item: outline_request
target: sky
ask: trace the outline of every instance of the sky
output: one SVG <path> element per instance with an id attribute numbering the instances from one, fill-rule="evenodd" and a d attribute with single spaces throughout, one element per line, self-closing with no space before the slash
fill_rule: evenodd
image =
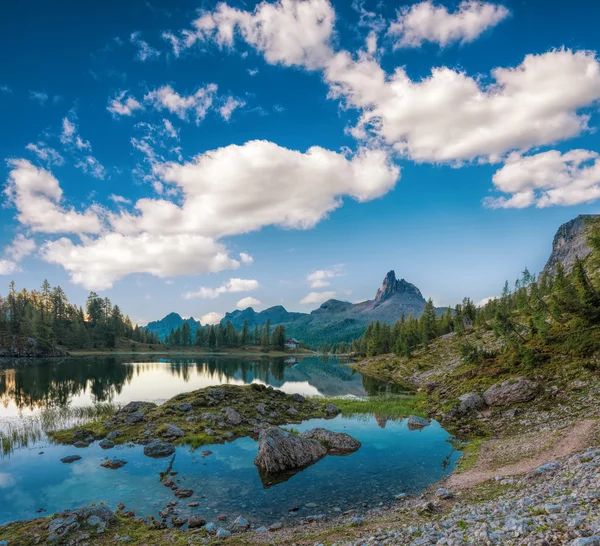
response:
<path id="1" fill-rule="evenodd" d="M 307 313 L 331 297 L 354 302 L 372 298 L 388 269 L 417 286 L 438 305 L 454 305 L 466 295 L 477 301 L 499 293 L 506 279 L 516 279 L 524 268 L 540 272 L 550 252 L 552 238 L 559 225 L 582 213 L 597 213 L 600 194 L 600 69 L 598 25 L 600 6 L 586 0 L 545 0 L 388 2 L 367 0 L 191 1 L 142 0 L 93 2 L 32 0 L 5 4 L 0 25 L 0 176 L 3 181 L 0 246 L 0 295 L 13 279 L 19 288 L 37 288 L 45 279 L 64 288 L 73 303 L 83 304 L 90 290 L 111 299 L 141 325 L 174 311 L 213 324 L 227 311 L 252 305 L 257 311 L 276 304 Z"/>

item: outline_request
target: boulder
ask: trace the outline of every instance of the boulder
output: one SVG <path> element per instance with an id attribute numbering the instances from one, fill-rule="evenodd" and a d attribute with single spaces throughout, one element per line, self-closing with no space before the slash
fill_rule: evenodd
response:
<path id="1" fill-rule="evenodd" d="M 110 469 L 116 469 L 120 468 L 126 464 L 128 463 L 124 460 L 120 459 L 107 459 L 101 463 L 100 466 Z"/>
<path id="2" fill-rule="evenodd" d="M 334 432 L 321 428 L 316 428 L 301 433 L 300 436 L 304 438 L 317 440 L 326 448 L 328 454 L 344 454 L 357 451 L 361 446 L 360 442 L 351 436 L 345 433 Z"/>
<path id="3" fill-rule="evenodd" d="M 227 421 L 232 424 L 234 425 L 238 425 L 242 423 L 242 418 L 239 413 L 234 410 L 234 409 L 227 407 L 228 408 L 223 408 L 223 412 L 225 413 Z"/>
<path id="4" fill-rule="evenodd" d="M 422 418 L 417 416 L 411 415 L 408 419 L 408 426 L 409 430 L 416 430 L 421 429 L 430 425 L 431 423 L 429 419 Z"/>
<path id="5" fill-rule="evenodd" d="M 136 424 L 144 420 L 144 414 L 140 412 L 137 412 L 133 413 L 129 413 L 125 415 L 125 420 L 126 424 L 131 425 Z"/>
<path id="6" fill-rule="evenodd" d="M 171 439 L 182 438 L 185 434 L 183 430 L 176 426 L 171 424 L 165 424 L 161 435 L 166 438 Z"/>
<path id="7" fill-rule="evenodd" d="M 247 530 L 249 528 L 250 524 L 244 517 L 240 515 L 234 521 L 232 525 L 233 529 L 239 531 Z"/>
<path id="8" fill-rule="evenodd" d="M 206 520 L 198 516 L 191 516 L 188 520 L 188 528 L 192 529 L 195 528 L 199 528 L 205 526 L 206 522 Z"/>
<path id="9" fill-rule="evenodd" d="M 192 410 L 192 405 L 188 403 L 181 403 L 183 404 L 179 404 L 178 407 L 179 411 L 184 412 L 188 412 Z"/>
<path id="10" fill-rule="evenodd" d="M 63 463 L 69 464 L 76 461 L 80 460 L 83 457 L 76 455 L 70 455 L 72 456 L 67 456 L 60 459 Z"/>
<path id="11" fill-rule="evenodd" d="M 267 474 L 274 474 L 291 470 L 303 468 L 316 462 L 325 456 L 327 451 L 321 443 L 316 440 L 294 435 L 277 427 L 270 427 L 260 432 L 258 454 L 254 461 L 255 465 L 263 472 Z"/>
<path id="12" fill-rule="evenodd" d="M 325 413 L 329 416 L 333 416 L 337 415 L 342 412 L 335 405 L 331 403 L 327 403 L 325 409 Z"/>
<path id="13" fill-rule="evenodd" d="M 193 490 L 189 489 L 177 488 L 179 489 L 175 489 L 174 494 L 177 498 L 188 498 L 192 496 L 193 494 Z"/>
<path id="14" fill-rule="evenodd" d="M 470 393 L 466 393 L 459 397 L 460 403 L 457 410 L 461 413 L 468 413 L 472 411 L 481 411 L 486 408 L 486 403 L 483 397 L 477 393 L 472 392 Z"/>
<path id="15" fill-rule="evenodd" d="M 305 402 L 305 398 L 301 395 L 297 393 L 295 393 L 292 395 L 292 399 L 296 402 L 300 403 L 304 403 Z"/>
<path id="16" fill-rule="evenodd" d="M 165 442 L 157 441 L 153 441 L 144 447 L 144 455 L 154 458 L 161 458 L 169 456 L 175 453 L 175 447 L 171 444 Z"/>
<path id="17" fill-rule="evenodd" d="M 500 384 L 495 384 L 485 391 L 483 397 L 487 405 L 492 406 L 500 406 L 529 401 L 535 398 L 539 388 L 538 384 L 525 378 L 520 377 L 507 380 Z"/>
<path id="18" fill-rule="evenodd" d="M 114 442 L 106 438 L 99 442 L 99 446 L 104 450 L 114 448 L 115 444 Z"/>

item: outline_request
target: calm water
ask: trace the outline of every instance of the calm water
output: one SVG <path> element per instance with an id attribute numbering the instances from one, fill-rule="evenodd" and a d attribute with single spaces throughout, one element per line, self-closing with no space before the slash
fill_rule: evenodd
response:
<path id="1" fill-rule="evenodd" d="M 194 497 L 180 501 L 181 515 L 197 514 L 211 521 L 221 512 L 233 517 L 242 514 L 253 522 L 289 521 L 313 513 L 335 514 L 353 507 L 386 503 L 400 492 L 417 493 L 452 470 L 459 453 L 453 451 L 448 441 L 449 435 L 436 423 L 419 431 L 410 431 L 403 420 L 393 421 L 371 415 L 358 418 L 338 417 L 332 420 L 312 420 L 293 427 L 302 430 L 321 425 L 331 430 L 348 432 L 363 443 L 358 452 L 344 457 L 327 457 L 281 484 L 264 489 L 253 462 L 258 444 L 248 437 L 223 445 L 206 446 L 196 451 L 183 447 L 178 448 L 172 468 L 183 487 L 194 489 Z M 390 387 L 363 377 L 335 359 L 307 358 L 298 362 L 279 359 L 248 360 L 240 358 L 213 357 L 202 359 L 138 361 L 111 357 L 67 359 L 0 370 L 0 431 L 23 423 L 44 409 L 88 405 L 104 402 L 126 403 L 133 400 L 163 401 L 178 393 L 222 383 L 239 384 L 258 382 L 272 385 L 289 393 L 331 396 L 347 395 L 366 396 L 390 391 Z M 36 517 L 41 509 L 48 513 L 102 501 L 114 509 L 120 501 L 141 516 L 154 515 L 174 498 L 172 491 L 160 484 L 159 473 L 166 470 L 170 459 L 156 460 L 144 456 L 139 446 L 127 445 L 103 452 L 96 444 L 84 449 L 54 445 L 43 437 L 0 458 L 0 524 L 17 519 Z M 118 470 L 103 469 L 99 463 L 107 456 L 125 459 L 128 464 Z M 83 458 L 69 466 L 61 463 L 60 458 L 74 453 Z M 210 449 L 214 454 L 202 458 L 203 449 Z M 200 503 L 197 508 L 187 508 L 192 500 Z M 294 515 L 288 515 L 288 509 L 301 507 Z"/>

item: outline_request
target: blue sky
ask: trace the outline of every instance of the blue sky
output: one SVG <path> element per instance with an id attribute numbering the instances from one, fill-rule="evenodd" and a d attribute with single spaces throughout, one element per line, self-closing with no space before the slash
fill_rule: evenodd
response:
<path id="1" fill-rule="evenodd" d="M 498 293 L 505 279 L 514 279 L 525 266 L 536 272 L 544 266 L 556 227 L 580 213 L 596 213 L 600 189 L 599 137 L 600 65 L 596 24 L 600 8 L 584 0 L 558 1 L 454 2 L 345 2 L 322 0 L 266 2 L 147 2 L 20 2 L 5 6 L 0 39 L 4 54 L 0 59 L 0 167 L 5 185 L 3 199 L 0 281 L 35 288 L 45 279 L 63 286 L 74 302 L 83 303 L 90 289 L 109 297 L 142 324 L 172 311 L 209 319 L 254 300 L 257 310 L 281 303 L 291 310 L 310 311 L 330 296 L 356 302 L 372 297 L 386 272 L 392 268 L 440 305 L 454 304 L 467 294 L 476 300 Z"/>

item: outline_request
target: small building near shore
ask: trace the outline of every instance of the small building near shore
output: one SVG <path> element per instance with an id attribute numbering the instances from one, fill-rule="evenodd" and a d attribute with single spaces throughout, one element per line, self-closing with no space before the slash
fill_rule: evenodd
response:
<path id="1" fill-rule="evenodd" d="M 285 347 L 289 349 L 295 349 L 299 348 L 300 344 L 298 340 L 294 338 L 288 338 L 285 343 Z"/>

